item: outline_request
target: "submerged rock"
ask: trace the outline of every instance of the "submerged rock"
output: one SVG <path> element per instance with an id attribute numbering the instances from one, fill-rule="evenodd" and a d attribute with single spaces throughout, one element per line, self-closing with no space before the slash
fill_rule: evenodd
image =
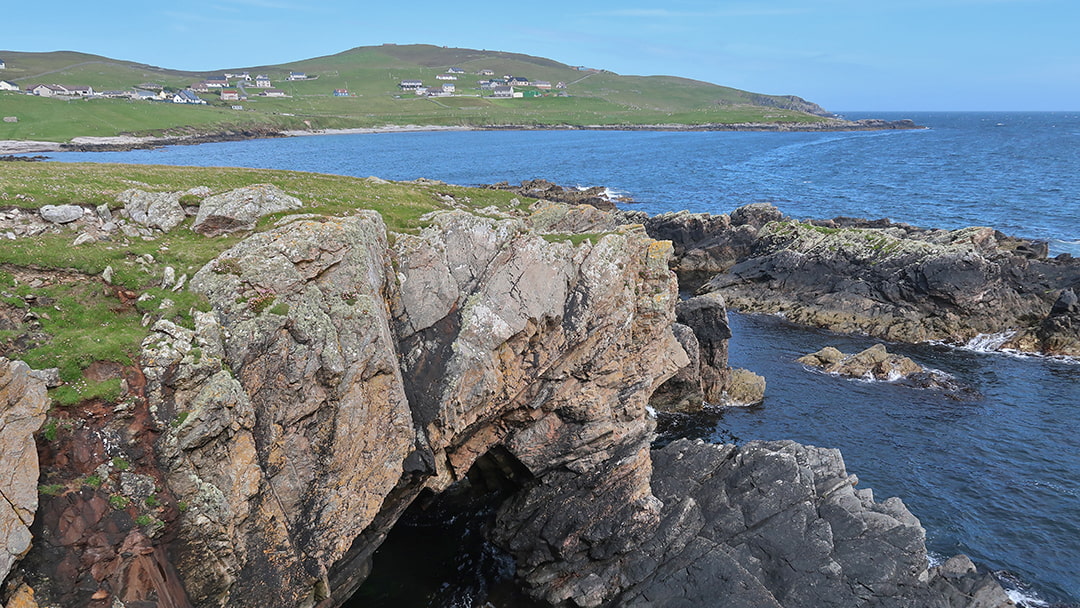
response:
<path id="1" fill-rule="evenodd" d="M 832 347 L 826 347 L 814 353 L 800 357 L 797 361 L 802 364 L 829 373 L 849 378 L 903 383 L 918 388 L 942 390 L 954 398 L 977 398 L 978 394 L 974 389 L 960 384 L 949 374 L 922 366 L 910 358 L 889 353 L 883 344 L 876 344 L 856 354 L 847 355 Z"/>

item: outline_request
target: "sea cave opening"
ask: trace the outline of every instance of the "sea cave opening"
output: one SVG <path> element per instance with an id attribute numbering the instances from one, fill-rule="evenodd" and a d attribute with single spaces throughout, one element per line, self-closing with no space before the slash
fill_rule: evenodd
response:
<path id="1" fill-rule="evenodd" d="M 464 478 L 440 494 L 426 490 L 407 508 L 374 554 L 370 576 L 344 605 L 345 608 L 459 608 L 466 607 L 503 608 L 539 608 L 547 605 L 528 599 L 516 581 L 514 561 L 511 556 L 487 540 L 498 510 L 504 501 L 531 481 L 533 476 L 524 465 L 502 446 L 496 446 L 475 461 Z"/>

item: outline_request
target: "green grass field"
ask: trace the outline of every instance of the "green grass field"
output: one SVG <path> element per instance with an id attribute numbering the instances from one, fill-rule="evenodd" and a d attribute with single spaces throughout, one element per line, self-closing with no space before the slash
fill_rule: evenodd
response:
<path id="1" fill-rule="evenodd" d="M 253 76 L 266 73 L 290 98 L 255 97 L 260 90 L 248 85 L 249 98 L 243 102 L 220 102 L 217 92 L 200 94 L 211 105 L 186 107 L 173 104 L 108 100 L 59 101 L 12 93 L 0 94 L 0 116 L 17 116 L 19 123 L 0 123 L 0 139 L 63 141 L 82 135 L 157 134 L 186 127 L 208 133 L 242 125 L 262 125 L 284 129 L 316 129 L 405 125 L 622 125 L 738 123 L 745 122 L 820 122 L 823 118 L 794 109 L 789 100 L 671 76 L 624 76 L 602 71 L 584 71 L 546 59 L 509 53 L 445 48 L 426 45 L 362 47 L 334 55 L 281 65 L 243 68 Z M 125 89 L 148 82 L 179 89 L 221 72 L 201 73 L 181 72 L 77 53 L 23 53 L 0 51 L 9 66 L 0 76 L 24 88 L 38 83 L 88 85 L 99 91 Z M 533 99 L 494 99 L 483 96 L 476 83 L 480 69 L 492 69 L 498 77 L 509 74 L 567 85 L 566 96 L 556 96 L 555 90 Z M 434 78 L 452 66 L 466 70 L 455 83 L 457 97 L 425 99 L 397 89 L 401 79 L 421 79 L 428 87 L 442 83 Z M 311 80 L 286 81 L 289 71 L 304 71 Z M 348 89 L 350 97 L 333 97 L 333 89 Z M 236 103 L 244 106 L 242 112 L 230 108 Z"/>

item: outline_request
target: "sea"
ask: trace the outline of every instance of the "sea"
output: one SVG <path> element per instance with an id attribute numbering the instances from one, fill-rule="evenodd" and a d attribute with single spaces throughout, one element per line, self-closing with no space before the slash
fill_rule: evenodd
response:
<path id="1" fill-rule="evenodd" d="M 486 131 L 345 134 L 166 147 L 128 152 L 50 153 L 59 162 L 114 162 L 197 166 L 243 166 L 379 177 L 389 180 L 436 179 L 465 186 L 542 178 L 565 186 L 605 186 L 613 196 L 630 197 L 621 207 L 655 214 L 680 210 L 726 214 L 741 205 L 763 201 L 796 218 L 882 217 L 926 227 L 990 226 L 1007 234 L 1048 241 L 1051 255 L 1080 255 L 1080 112 L 1015 113 L 932 112 L 845 113 L 846 118 L 910 119 L 927 128 L 901 131 L 830 133 L 553 131 Z M 899 495 L 925 527 L 932 561 L 966 553 L 981 568 L 995 573 L 1022 606 L 1080 606 L 1080 364 L 1074 360 L 995 352 L 990 347 L 998 340 L 988 335 L 967 345 L 889 344 L 888 348 L 951 375 L 979 393 L 977 398 L 958 400 L 936 392 L 887 383 L 847 380 L 805 369 L 794 359 L 830 344 L 848 353 L 874 344 L 868 338 L 797 327 L 780 318 L 731 312 L 730 364 L 765 375 L 768 384 L 763 404 L 748 408 L 716 409 L 694 416 L 661 415 L 663 439 L 687 436 L 737 444 L 757 439 L 787 439 L 841 450 L 849 471 L 880 500 Z M 460 590 L 470 575 L 459 567 L 480 560 L 489 579 L 507 575 L 508 564 L 488 547 L 473 548 L 473 558 L 453 553 L 461 544 L 451 533 L 443 570 L 431 567 L 431 580 L 398 585 L 406 590 L 394 597 L 392 566 L 381 567 L 376 555 L 373 577 L 382 576 L 384 589 L 363 605 L 439 607 L 481 605 L 514 606 L 515 600 L 497 600 L 488 581 Z M 417 523 L 416 543 L 431 542 L 431 521 Z M 386 549 L 383 564 L 417 549 L 408 545 Z"/>

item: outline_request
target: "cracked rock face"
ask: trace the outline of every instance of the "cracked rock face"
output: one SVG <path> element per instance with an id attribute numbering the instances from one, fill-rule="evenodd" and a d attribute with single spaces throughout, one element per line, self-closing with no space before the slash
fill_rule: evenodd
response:
<path id="1" fill-rule="evenodd" d="M 923 528 L 897 497 L 876 503 L 871 489 L 856 489 L 857 479 L 847 474 L 839 451 L 784 442 L 752 442 L 739 447 L 681 440 L 653 453 L 653 491 L 664 507 L 657 536 L 643 543 L 642 551 L 633 558 L 646 565 L 627 563 L 624 572 L 648 571 L 645 576 L 630 583 L 615 604 L 621 606 L 716 606 L 807 608 L 865 606 L 931 608 L 970 606 L 1008 606 L 1012 603 L 989 575 L 980 575 L 973 569 L 928 570 Z M 963 592 L 974 588 L 986 590 L 977 602 Z"/>
<path id="2" fill-rule="evenodd" d="M 666 263 L 671 250 L 637 230 L 606 236 L 594 244 L 551 243 L 528 231 L 519 220 L 491 220 L 453 211 L 433 218 L 434 226 L 419 235 L 398 235 L 390 248 L 380 217 L 370 212 L 347 218 L 299 219 L 242 241 L 192 277 L 190 288 L 206 295 L 215 310 L 197 314 L 195 331 L 160 322 L 143 348 L 147 395 L 163 433 L 157 447 L 171 491 L 188 505 L 172 552 L 193 604 L 201 606 L 311 605 L 344 601 L 361 581 L 366 562 L 399 515 L 424 487 L 438 491 L 463 478 L 478 457 L 500 448 L 537 478 L 562 492 L 564 471 L 616 478 L 618 495 L 631 501 L 621 512 L 645 522 L 654 521 L 657 507 L 649 495 L 648 441 L 654 426 L 644 410 L 649 393 L 688 361 L 669 326 L 678 291 Z"/>
<path id="3" fill-rule="evenodd" d="M 48 404 L 45 382 L 34 376 L 25 363 L 0 357 L 0 445 L 3 449 L 0 453 L 0 544 L 0 580 L 6 577 L 12 566 L 30 548 L 31 540 L 30 526 L 38 506 L 38 458 L 33 434 L 43 425 Z"/>

